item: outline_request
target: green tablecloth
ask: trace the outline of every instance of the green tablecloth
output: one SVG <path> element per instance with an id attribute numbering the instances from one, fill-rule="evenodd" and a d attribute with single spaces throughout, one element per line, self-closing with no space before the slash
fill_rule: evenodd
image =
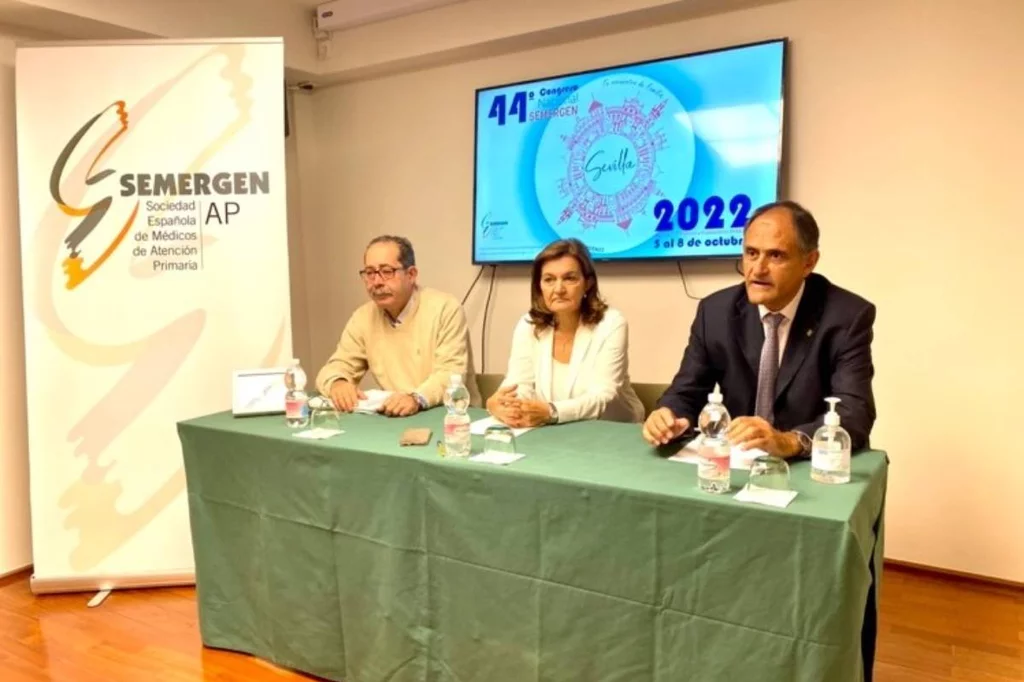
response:
<path id="1" fill-rule="evenodd" d="M 792 485 L 800 493 L 786 510 L 747 504 L 697 491 L 694 465 L 666 460 L 642 443 L 637 425 L 590 422 L 537 429 L 520 437 L 518 447 L 527 457 L 504 467 L 440 458 L 435 447 L 399 447 L 398 436 L 408 426 L 429 426 L 438 439 L 444 411 L 434 410 L 404 420 L 353 414 L 343 417 L 344 435 L 317 441 L 295 438 L 280 417 L 234 418 L 225 412 L 180 423 L 195 557 L 201 636 L 207 646 L 241 651 L 324 678 L 354 682 L 552 682 L 617 681 L 838 682 L 870 679 L 875 640 L 877 579 L 880 574 L 887 457 L 876 450 L 855 455 L 853 482 L 842 487 L 812 484 L 807 461 L 792 466 Z M 746 475 L 734 471 L 734 482 L 742 485 Z"/>

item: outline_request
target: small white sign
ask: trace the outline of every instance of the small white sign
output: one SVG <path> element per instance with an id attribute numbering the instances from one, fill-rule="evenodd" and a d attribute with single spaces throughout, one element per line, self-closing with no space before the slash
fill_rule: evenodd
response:
<path id="1" fill-rule="evenodd" d="M 232 387 L 232 411 L 234 416 L 249 416 L 279 414 L 285 413 L 285 395 L 287 391 L 284 381 L 286 368 L 239 370 L 234 372 Z"/>

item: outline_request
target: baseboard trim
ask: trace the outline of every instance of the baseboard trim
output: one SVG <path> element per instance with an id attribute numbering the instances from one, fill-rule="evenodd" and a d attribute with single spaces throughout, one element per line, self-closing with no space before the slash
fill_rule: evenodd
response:
<path id="1" fill-rule="evenodd" d="M 29 564 L 0 574 L 0 587 L 29 577 L 32 592 L 38 594 L 98 591 L 104 589 L 137 589 L 153 587 L 195 586 L 195 573 L 154 574 L 139 576 L 123 576 L 103 578 L 38 579 L 31 575 L 33 565 Z M 896 559 L 885 559 L 884 564 L 886 568 L 950 579 L 1024 591 L 1024 583 L 990 576 L 942 568 Z"/>
<path id="2" fill-rule="evenodd" d="M 893 559 L 885 559 L 884 563 L 886 568 L 892 568 L 908 572 L 927 574 L 932 576 L 1007 588 L 1024 592 L 1024 583 L 994 577 L 942 568 Z"/>
<path id="3" fill-rule="evenodd" d="M 30 563 L 24 566 L 16 568 L 0 574 L 0 586 L 4 586 L 18 581 L 30 576 L 33 565 Z"/>
<path id="4" fill-rule="evenodd" d="M 30 582 L 31 591 L 35 594 L 48 594 L 112 590 L 192 586 L 196 584 L 194 571 L 187 572 L 158 573 L 112 576 L 61 577 L 40 579 L 33 575 Z"/>

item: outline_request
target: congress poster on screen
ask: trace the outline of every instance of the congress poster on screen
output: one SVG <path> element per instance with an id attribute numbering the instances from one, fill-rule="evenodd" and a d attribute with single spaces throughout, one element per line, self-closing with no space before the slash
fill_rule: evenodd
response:
<path id="1" fill-rule="evenodd" d="M 291 354 L 284 159 L 283 42 L 279 39 L 219 41 L 160 41 L 24 46 L 16 52 L 17 135 L 34 565 L 36 590 L 185 581 L 193 574 L 187 501 L 176 421 L 230 408 L 232 369 L 281 366 Z"/>
<path id="2" fill-rule="evenodd" d="M 530 261 L 550 241 L 565 238 L 583 239 L 595 257 L 604 260 L 672 259 L 690 257 L 736 257 L 741 251 L 743 227 L 754 208 L 777 199 L 781 164 L 784 41 L 771 42 L 478 90 L 476 100 L 474 262 L 482 263 Z"/>

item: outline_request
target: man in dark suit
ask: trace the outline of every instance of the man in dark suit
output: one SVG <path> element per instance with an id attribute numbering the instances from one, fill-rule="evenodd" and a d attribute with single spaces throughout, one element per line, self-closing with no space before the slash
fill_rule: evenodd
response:
<path id="1" fill-rule="evenodd" d="M 744 283 L 713 294 L 700 302 L 680 369 L 643 427 L 643 437 L 653 445 L 662 445 L 689 434 L 716 383 L 720 385 L 725 405 L 734 419 L 728 433 L 729 442 L 744 449 L 759 448 L 780 458 L 809 455 L 811 438 L 828 410 L 825 397 L 837 397 L 843 427 L 850 433 L 854 451 L 867 447 L 876 415 L 872 388 L 873 370 L 871 348 L 876 307 L 864 299 L 834 285 L 813 270 L 819 260 L 819 229 L 812 215 L 796 202 L 781 201 L 758 208 L 745 227 L 743 261 Z"/>

